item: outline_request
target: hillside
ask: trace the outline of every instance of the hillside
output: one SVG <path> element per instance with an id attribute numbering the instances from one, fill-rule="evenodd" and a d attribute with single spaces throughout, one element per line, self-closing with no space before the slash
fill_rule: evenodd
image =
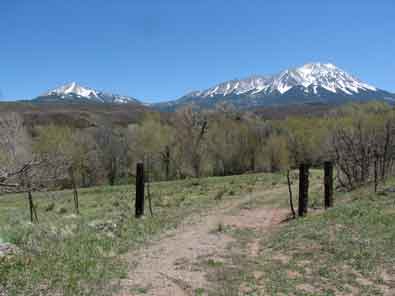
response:
<path id="1" fill-rule="evenodd" d="M 82 128 L 97 126 L 104 122 L 122 126 L 126 126 L 130 123 L 135 123 L 139 121 L 146 112 L 152 112 L 149 108 L 137 103 L 132 102 L 124 104 L 106 104 L 90 102 L 89 103 L 76 101 L 72 102 L 47 102 L 25 101 L 19 102 L 0 102 L 0 114 L 5 114 L 14 112 L 22 115 L 27 126 L 44 125 L 49 125 L 51 124 Z"/>

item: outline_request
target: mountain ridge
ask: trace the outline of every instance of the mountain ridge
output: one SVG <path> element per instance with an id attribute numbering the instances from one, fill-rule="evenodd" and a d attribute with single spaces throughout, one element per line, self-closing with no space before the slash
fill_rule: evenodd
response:
<path id="1" fill-rule="evenodd" d="M 150 104 L 142 102 L 132 97 L 109 93 L 83 86 L 75 82 L 68 83 L 46 92 L 35 98 L 33 102 L 107 103 L 116 104 L 133 103 L 140 104 L 164 111 L 173 111 L 180 107 L 191 104 L 201 108 L 213 108 L 218 104 L 225 103 L 230 104 L 239 109 L 312 103 L 339 104 L 354 101 L 382 100 L 395 104 L 395 94 L 378 88 L 359 79 L 331 63 L 309 63 L 303 66 L 287 69 L 273 75 L 254 75 L 241 79 L 234 79 L 223 82 L 206 89 L 191 92 L 175 100 Z"/>
<path id="2" fill-rule="evenodd" d="M 83 102 L 106 103 L 120 104 L 129 103 L 136 103 L 141 104 L 140 101 L 132 97 L 119 95 L 96 90 L 92 88 L 82 86 L 75 82 L 71 82 L 50 90 L 35 98 L 34 101 L 56 102 L 57 101 L 71 101 L 75 102 L 79 101 Z"/>
<path id="3" fill-rule="evenodd" d="M 173 110 L 187 104 L 193 104 L 203 108 L 211 108 L 220 103 L 229 103 L 239 108 L 249 108 L 253 107 L 281 105 L 304 103 L 322 103 L 337 104 L 349 101 L 386 100 L 391 102 L 395 99 L 395 95 L 391 93 L 366 83 L 334 65 L 330 63 L 309 63 L 300 67 L 283 70 L 277 74 L 269 76 L 267 75 L 255 75 L 242 79 L 234 79 L 221 83 L 202 91 L 195 91 L 185 95 L 177 100 L 159 103 L 155 105 L 158 109 L 165 110 Z"/>

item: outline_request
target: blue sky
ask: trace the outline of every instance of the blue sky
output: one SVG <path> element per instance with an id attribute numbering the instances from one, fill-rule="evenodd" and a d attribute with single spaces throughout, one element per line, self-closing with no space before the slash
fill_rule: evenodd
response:
<path id="1" fill-rule="evenodd" d="M 222 81 L 257 74 L 274 74 L 286 68 L 301 65 L 308 62 L 331 62 L 379 88 L 395 91 L 395 0 L 370 1 L 354 0 L 311 1 L 303 0 L 265 0 L 143 0 L 95 0 L 0 0 L 0 88 L 3 99 L 33 98 L 47 90 L 71 81 L 77 81 L 83 85 L 103 90 L 136 97 L 144 101 L 154 101 L 175 99 L 192 90 L 203 89 Z"/>

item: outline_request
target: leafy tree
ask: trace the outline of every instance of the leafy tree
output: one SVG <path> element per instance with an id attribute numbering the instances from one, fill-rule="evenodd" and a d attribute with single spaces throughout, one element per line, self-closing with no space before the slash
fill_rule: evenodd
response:
<path id="1" fill-rule="evenodd" d="M 273 134 L 268 138 L 267 143 L 265 149 L 265 153 L 268 157 L 269 168 L 271 172 L 284 171 L 289 168 L 290 164 L 290 155 L 287 138 L 283 135 L 279 135 Z"/>
<path id="2" fill-rule="evenodd" d="M 166 180 L 170 180 L 172 173 L 172 163 L 174 163 L 174 156 L 173 152 L 174 142 L 174 129 L 164 121 L 162 121 L 159 115 L 153 114 L 148 114 L 139 125 L 130 126 L 128 132 L 129 154 L 129 158 L 132 159 L 132 162 L 148 160 L 150 167 L 153 171 L 150 173 L 159 178 L 164 174 Z"/>
<path id="3" fill-rule="evenodd" d="M 126 130 L 119 128 L 114 128 L 108 125 L 101 125 L 95 132 L 95 140 L 97 144 L 98 150 L 98 156 L 106 174 L 108 181 L 110 185 L 114 185 L 118 180 L 126 177 L 128 170 L 128 148 L 127 135 Z"/>
<path id="4" fill-rule="evenodd" d="M 202 172 L 202 166 L 206 150 L 206 143 L 205 139 L 209 127 L 207 114 L 195 111 L 192 107 L 187 107 L 177 111 L 172 120 L 172 123 L 175 129 L 175 142 L 177 165 L 177 171 L 180 176 L 192 175 L 196 177 L 200 177 Z"/>

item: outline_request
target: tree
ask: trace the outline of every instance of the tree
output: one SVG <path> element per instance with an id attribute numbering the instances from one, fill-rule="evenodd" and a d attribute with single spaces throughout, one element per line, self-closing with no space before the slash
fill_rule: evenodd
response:
<path id="1" fill-rule="evenodd" d="M 99 177 L 99 172 L 101 171 L 100 162 L 98 156 L 98 149 L 92 133 L 87 130 L 75 130 L 68 127 L 62 126 L 49 125 L 36 128 L 37 137 L 33 146 L 35 153 L 45 160 L 50 164 L 46 174 L 51 177 L 52 182 L 56 185 L 60 183 L 64 186 L 78 185 L 83 186 L 88 186 L 97 184 Z"/>
<path id="2" fill-rule="evenodd" d="M 284 130 L 288 140 L 287 146 L 289 147 L 290 159 L 293 165 L 297 166 L 302 163 L 319 164 L 328 154 L 328 143 L 329 137 L 328 120 L 325 118 L 320 119 L 316 118 L 290 118 L 286 120 L 281 124 L 282 129 Z"/>
<path id="3" fill-rule="evenodd" d="M 30 149 L 31 139 L 23 123 L 23 119 L 16 113 L 12 113 L 8 115 L 4 115 L 0 116 L 0 164 L 5 168 L 12 168 L 19 167 L 26 162 L 32 158 L 32 152 Z"/>
<path id="4" fill-rule="evenodd" d="M 21 116 L 15 113 L 3 115 L 0 116 L 0 193 L 13 192 L 29 192 L 38 188 L 40 184 L 45 168 L 43 169 L 45 162 L 32 152 L 31 147 L 31 138 L 24 124 Z M 31 194 L 29 194 L 29 198 L 31 199 Z"/>
<path id="5" fill-rule="evenodd" d="M 180 156 L 179 174 L 184 175 L 189 175 L 188 171 L 191 169 L 192 175 L 196 177 L 200 177 L 202 169 L 202 163 L 205 153 L 205 139 L 208 129 L 208 121 L 207 117 L 204 113 L 195 111 L 192 107 L 187 107 L 177 111 L 173 119 L 173 123 L 175 130 L 175 143 L 177 146 L 179 158 Z"/>
<path id="6" fill-rule="evenodd" d="M 36 140 L 33 146 L 34 152 L 39 155 L 42 159 L 46 159 L 50 166 L 48 169 L 48 175 L 56 182 L 65 180 L 69 178 L 68 171 L 72 165 L 73 159 L 73 151 L 76 147 L 73 142 L 73 132 L 71 128 L 67 127 L 52 125 L 37 127 L 35 131 L 37 135 Z"/>
<path id="7" fill-rule="evenodd" d="M 106 125 L 102 125 L 96 130 L 95 135 L 95 140 L 97 144 L 100 162 L 101 162 L 106 173 L 107 178 L 110 185 L 115 185 L 117 180 L 127 176 L 128 167 L 128 163 L 127 158 L 128 153 L 127 136 L 126 131 L 121 128 L 114 128 L 110 126 Z"/>
<path id="8" fill-rule="evenodd" d="M 99 156 L 99 148 L 95 140 L 94 136 L 93 131 L 87 130 L 77 130 L 73 132 L 72 139 L 73 147 L 71 156 L 72 158 L 72 167 L 77 181 L 81 186 L 86 187 L 98 184 L 100 184 L 100 182 L 103 178 L 104 172 L 103 166 L 101 164 Z"/>
<path id="9" fill-rule="evenodd" d="M 332 132 L 332 141 L 333 153 L 339 172 L 337 175 L 338 180 L 342 186 L 350 190 L 374 179 L 376 187 L 380 171 L 380 177 L 383 181 L 389 172 L 391 172 L 393 168 L 395 137 L 395 119 L 393 111 L 382 109 L 378 112 L 361 108 L 355 108 L 353 109 L 347 109 L 347 112 L 342 119 L 337 119 Z"/>
<path id="10" fill-rule="evenodd" d="M 273 134 L 268 139 L 265 148 L 265 154 L 267 155 L 270 169 L 271 173 L 272 172 L 282 171 L 288 169 L 290 166 L 290 162 L 289 158 L 290 158 L 287 138 L 285 136 Z"/>
<path id="11" fill-rule="evenodd" d="M 31 138 L 28 133 L 26 128 L 23 123 L 23 119 L 17 113 L 13 113 L 0 116 L 0 192 L 17 191 L 23 191 L 32 185 L 32 176 L 28 176 L 33 170 L 37 170 L 39 166 L 42 162 L 36 157 L 33 154 L 30 148 L 31 146 Z M 35 173 L 36 178 L 40 175 Z"/>
<path id="12" fill-rule="evenodd" d="M 209 154 L 210 160 L 214 175 L 227 175 L 239 173 L 247 170 L 245 149 L 247 140 L 246 139 L 245 128 L 244 124 L 240 120 L 236 120 L 230 114 L 224 113 L 218 113 L 211 116 L 211 124 L 207 136 L 207 151 Z"/>
<path id="13" fill-rule="evenodd" d="M 172 153 L 174 142 L 174 131 L 172 127 L 160 118 L 160 116 L 155 114 L 148 114 L 139 125 L 130 126 L 128 130 L 128 135 L 129 157 L 134 164 L 145 159 L 149 159 L 150 165 L 148 169 L 152 169 L 151 175 L 157 178 L 161 178 L 164 174 L 165 179 L 169 181 L 171 173 Z"/>

